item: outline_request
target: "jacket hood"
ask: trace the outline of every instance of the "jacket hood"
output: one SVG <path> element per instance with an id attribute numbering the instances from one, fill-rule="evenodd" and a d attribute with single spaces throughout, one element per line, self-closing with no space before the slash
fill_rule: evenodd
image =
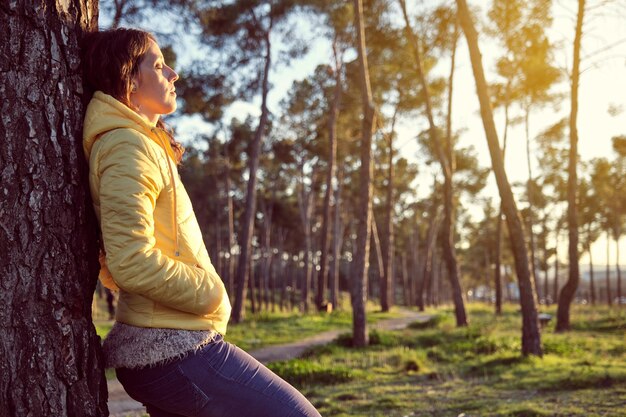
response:
<path id="1" fill-rule="evenodd" d="M 113 97 L 97 90 L 87 107 L 84 121 L 83 132 L 83 148 L 87 159 L 89 159 L 93 145 L 98 138 L 109 131 L 121 128 L 126 128 L 135 130 L 152 138 L 155 126 L 151 124 L 144 118 L 134 111 Z"/>

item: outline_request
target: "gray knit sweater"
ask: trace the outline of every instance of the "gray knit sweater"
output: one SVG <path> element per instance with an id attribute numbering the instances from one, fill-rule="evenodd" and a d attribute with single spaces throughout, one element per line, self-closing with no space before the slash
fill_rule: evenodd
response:
<path id="1" fill-rule="evenodd" d="M 106 367 L 119 368 L 139 368 L 159 364 L 167 361 L 181 358 L 189 353 L 194 352 L 215 340 L 219 333 L 209 330 L 196 331 L 190 330 L 151 328 L 141 328 L 122 323 L 116 322 L 103 343 L 103 348 Z"/>

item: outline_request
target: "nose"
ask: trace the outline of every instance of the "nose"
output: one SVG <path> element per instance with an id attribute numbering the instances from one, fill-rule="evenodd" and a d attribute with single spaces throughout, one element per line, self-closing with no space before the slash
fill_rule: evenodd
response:
<path id="1" fill-rule="evenodd" d="M 172 83 L 178 80 L 179 78 L 178 74 L 170 67 L 168 67 L 170 71 L 170 76 L 168 77 L 169 79 Z"/>

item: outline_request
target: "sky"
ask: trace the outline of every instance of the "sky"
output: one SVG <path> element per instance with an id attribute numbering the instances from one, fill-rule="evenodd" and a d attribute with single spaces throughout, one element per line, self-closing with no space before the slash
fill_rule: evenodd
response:
<path id="1" fill-rule="evenodd" d="M 612 157 L 611 137 L 626 134 L 626 10 L 623 0 L 615 0 L 620 6 L 597 9 L 586 18 L 583 29 L 582 57 L 578 117 L 579 151 L 582 162 L 598 157 Z M 453 129 L 462 131 L 461 146 L 473 145 L 477 151 L 482 167 L 491 165 L 477 100 L 475 85 L 465 41 L 461 39 L 457 53 L 457 58 L 453 104 Z M 288 67 L 276 67 L 269 77 L 273 87 L 269 95 L 269 109 L 275 112 L 279 112 L 279 103 L 294 81 L 307 77 L 319 63 L 329 63 L 332 57 L 329 43 L 313 36 L 312 26 L 306 22 L 299 22 L 298 27 L 302 34 L 310 39 L 310 52 L 306 57 Z M 554 24 L 549 30 L 551 42 L 559 44 L 554 56 L 557 66 L 566 70 L 572 68 L 572 49 L 577 2 L 573 0 L 556 0 L 553 9 Z M 510 182 L 522 182 L 527 180 L 525 138 L 523 125 L 509 131 L 506 167 Z M 569 98 L 562 101 L 560 108 L 547 107 L 530 114 L 530 137 L 534 138 L 539 132 L 569 114 Z M 415 120 L 404 120 L 398 127 L 398 139 L 401 155 L 410 160 L 419 160 L 419 149 L 415 137 Z M 488 82 L 493 78 L 493 62 L 499 52 L 496 43 L 485 36 L 480 36 L 479 40 Z M 203 127 L 197 118 L 177 118 L 174 126 L 180 138 L 190 137 Z M 226 115 L 243 119 L 248 114 L 259 116 L 259 103 L 240 103 L 235 104 Z M 606 262 L 606 241 L 603 236 L 592 248 L 594 263 L 601 264 Z M 177 47 L 178 62 L 182 67 L 193 59 L 194 44 L 186 47 Z M 430 174 L 416 185 L 421 198 L 428 195 L 431 180 Z M 468 0 L 469 5 L 480 7 L 483 18 L 490 4 L 487 0 Z M 485 195 L 496 196 L 495 180 L 491 174 Z M 434 0 L 407 2 L 415 8 L 440 2 Z M 495 111 L 495 122 L 500 135 L 502 130 L 503 114 Z M 554 90 L 569 95 L 569 85 L 563 82 Z M 610 264 L 615 263 L 615 243 L 610 242 Z M 622 110 L 616 117 L 608 114 L 609 105 Z M 620 252 L 626 255 L 626 237 L 620 240 Z M 561 236 L 563 247 L 558 251 L 566 255 L 566 237 Z M 107 16 L 100 16 L 101 27 L 108 26 Z M 439 70 L 447 72 L 449 64 L 443 60 Z M 533 170 L 537 172 L 536 161 L 532 160 Z M 585 254 L 580 263 L 588 262 Z M 480 216 L 477 205 L 473 210 Z M 623 254 L 621 264 L 626 264 Z"/>

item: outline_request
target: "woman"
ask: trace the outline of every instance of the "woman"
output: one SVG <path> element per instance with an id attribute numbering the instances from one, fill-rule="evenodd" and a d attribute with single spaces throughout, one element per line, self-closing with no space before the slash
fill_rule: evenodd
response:
<path id="1" fill-rule="evenodd" d="M 116 368 L 117 377 L 130 396 L 143 403 L 151 417 L 180 416 L 241 417 L 320 416 L 313 406 L 296 390 L 243 351 L 223 340 L 231 309 L 225 289 L 209 258 L 188 196 L 180 180 L 176 166 L 181 160 L 183 149 L 165 129 L 160 117 L 176 110 L 175 81 L 179 78 L 174 70 L 166 65 L 154 37 L 145 32 L 132 29 L 118 29 L 91 34 L 86 40 L 83 57 L 86 88 L 94 93 L 86 112 L 84 127 L 84 148 L 90 167 L 90 186 L 95 208 L 101 227 L 103 246 L 100 277 L 105 285 L 119 290 L 120 294 L 115 324 L 103 345 L 107 366 Z"/>

